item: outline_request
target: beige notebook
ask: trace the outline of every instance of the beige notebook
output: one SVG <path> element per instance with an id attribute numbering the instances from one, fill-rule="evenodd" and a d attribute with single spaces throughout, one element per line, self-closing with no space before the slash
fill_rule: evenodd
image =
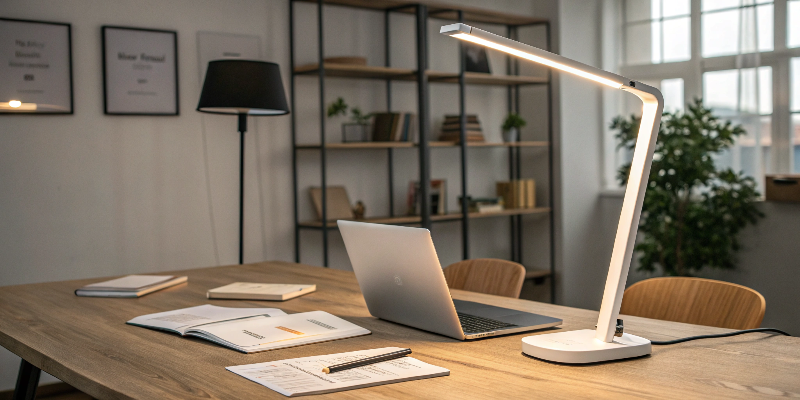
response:
<path id="1" fill-rule="evenodd" d="M 228 285 L 209 290 L 206 295 L 210 299 L 231 299 L 254 300 L 262 300 L 283 301 L 316 291 L 316 285 L 296 284 L 277 284 L 259 283 L 237 282 Z"/>

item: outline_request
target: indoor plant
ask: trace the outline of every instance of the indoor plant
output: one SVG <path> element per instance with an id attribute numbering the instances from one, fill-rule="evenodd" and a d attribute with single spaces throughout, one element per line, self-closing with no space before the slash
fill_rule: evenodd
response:
<path id="1" fill-rule="evenodd" d="M 640 237 L 634 250 L 640 254 L 638 270 L 655 271 L 658 266 L 666 276 L 692 276 L 705 267 L 731 269 L 735 267 L 735 253 L 740 247 L 736 234 L 748 224 L 754 224 L 763 214 L 754 206 L 758 196 L 755 180 L 729 168 L 717 168 L 713 156 L 729 148 L 737 137 L 745 133 L 742 127 L 719 119 L 698 99 L 683 113 L 664 113 L 661 124 L 639 226 Z M 640 120 L 632 115 L 629 119 L 616 117 L 611 126 L 620 142 L 619 147 L 633 151 Z M 618 180 L 625 185 L 629 172 L 630 163 L 619 168 Z"/>
<path id="2" fill-rule="evenodd" d="M 504 142 L 514 142 L 518 141 L 519 135 L 519 128 L 526 126 L 526 121 L 517 114 L 515 113 L 509 113 L 504 122 L 502 126 L 503 134 L 503 138 Z"/>
<path id="3" fill-rule="evenodd" d="M 351 122 L 342 124 L 342 133 L 344 142 L 361 142 L 368 141 L 369 122 L 373 114 L 365 114 L 357 107 L 350 108 L 351 114 Z M 343 116 L 347 115 L 348 106 L 341 96 L 337 100 L 329 105 L 327 111 L 327 116 L 331 117 L 339 115 Z"/>

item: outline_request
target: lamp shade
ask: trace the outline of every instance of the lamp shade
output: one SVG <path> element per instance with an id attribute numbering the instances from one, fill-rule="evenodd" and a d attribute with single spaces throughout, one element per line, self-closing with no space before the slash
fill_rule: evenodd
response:
<path id="1" fill-rule="evenodd" d="M 201 112 L 224 114 L 277 115 L 283 115 L 289 113 L 278 64 L 260 61 L 242 60 L 217 60 L 209 62 L 197 110 Z"/>

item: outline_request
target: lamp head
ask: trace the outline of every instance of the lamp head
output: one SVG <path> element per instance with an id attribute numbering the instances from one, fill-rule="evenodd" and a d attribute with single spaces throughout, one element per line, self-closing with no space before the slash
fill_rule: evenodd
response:
<path id="1" fill-rule="evenodd" d="M 216 60 L 209 62 L 197 110 L 201 112 L 224 114 L 245 114 L 266 116 L 287 114 L 289 112 L 278 64 L 260 61 L 242 60 Z"/>

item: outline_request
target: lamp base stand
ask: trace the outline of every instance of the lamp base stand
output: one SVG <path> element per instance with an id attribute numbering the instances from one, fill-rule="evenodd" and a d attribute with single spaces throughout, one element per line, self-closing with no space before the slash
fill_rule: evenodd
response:
<path id="1" fill-rule="evenodd" d="M 587 329 L 529 336 L 522 339 L 522 352 L 528 355 L 544 360 L 569 364 L 582 364 L 637 357 L 651 354 L 651 342 L 644 338 L 625 333 L 620 337 L 614 337 L 612 344 L 595 339 L 596 331 Z"/>

